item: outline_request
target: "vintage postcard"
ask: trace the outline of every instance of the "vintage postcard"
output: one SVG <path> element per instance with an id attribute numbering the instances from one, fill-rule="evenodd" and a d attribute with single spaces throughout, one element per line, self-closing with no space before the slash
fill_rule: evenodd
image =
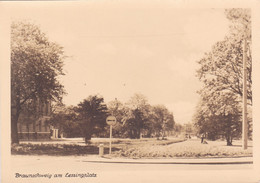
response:
<path id="1" fill-rule="evenodd" d="M 0 15 L 1 113 L 1 183 L 73 182 L 92 183 L 115 182 L 144 183 L 148 182 L 185 183 L 202 182 L 259 183 L 260 155 L 259 92 L 260 42 L 260 1 L 176 1 L 118 1 L 108 0 L 96 1 L 0 1 Z"/>

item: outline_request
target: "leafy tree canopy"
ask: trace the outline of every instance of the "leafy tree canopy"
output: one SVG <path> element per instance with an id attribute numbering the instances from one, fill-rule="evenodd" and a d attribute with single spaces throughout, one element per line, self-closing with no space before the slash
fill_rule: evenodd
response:
<path id="1" fill-rule="evenodd" d="M 211 134 L 212 138 L 213 139 L 219 135 L 225 136 L 228 145 L 232 145 L 232 137 L 238 137 L 241 133 L 241 106 L 243 91 L 243 55 L 244 45 L 246 45 L 247 71 L 247 93 L 248 103 L 252 105 L 252 89 L 251 91 L 252 80 L 251 76 L 252 72 L 251 41 L 251 13 L 249 9 L 227 9 L 225 12 L 226 16 L 230 22 L 229 34 L 223 40 L 218 42 L 212 46 L 212 50 L 207 53 L 206 52 L 204 57 L 198 61 L 200 67 L 197 71 L 197 76 L 203 83 L 203 88 L 198 92 L 201 96 L 201 100 L 197 108 L 195 116 L 195 123 L 200 128 L 200 132 Z"/>
<path id="2" fill-rule="evenodd" d="M 25 22 L 13 22 L 11 26 L 11 87 L 12 123 L 11 127 L 12 131 L 12 142 L 15 143 L 19 142 L 17 134 L 17 121 L 22 110 L 33 100 L 39 100 L 42 102 L 49 100 L 61 101 L 64 90 L 58 79 L 59 75 L 63 75 L 62 69 L 64 57 L 63 48 L 57 44 L 48 40 L 47 36 L 41 31 L 39 27 L 33 24 Z"/>
<path id="3" fill-rule="evenodd" d="M 108 110 L 106 105 L 102 96 L 94 95 L 95 96 L 90 96 L 86 99 L 79 103 L 75 110 L 78 114 L 78 120 L 82 121 L 83 126 L 83 130 L 85 135 L 85 139 L 86 143 L 90 140 L 93 134 L 97 134 L 99 133 L 105 128 L 106 124 L 106 119 Z"/>
<path id="4" fill-rule="evenodd" d="M 251 92 L 252 78 L 251 76 L 252 72 L 251 43 L 251 20 L 250 11 L 247 9 L 229 9 L 225 11 L 227 18 L 231 21 L 229 35 L 222 41 L 217 42 L 212 48 L 210 52 L 206 53 L 204 57 L 198 62 L 200 67 L 197 71 L 197 76 L 204 84 L 203 90 L 209 93 L 220 92 L 225 92 L 229 91 L 242 97 L 242 90 L 243 82 L 242 84 L 243 74 L 243 45 L 246 37 L 247 53 L 247 72 L 248 76 L 247 78 L 248 98 L 252 103 L 252 90 Z"/>

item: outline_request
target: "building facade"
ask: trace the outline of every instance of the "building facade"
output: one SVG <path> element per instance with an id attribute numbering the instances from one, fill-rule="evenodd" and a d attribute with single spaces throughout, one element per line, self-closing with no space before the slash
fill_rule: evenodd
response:
<path id="1" fill-rule="evenodd" d="M 28 111 L 23 111 L 20 115 L 20 117 L 17 125 L 18 129 L 18 135 L 20 140 L 46 140 L 51 138 L 52 132 L 51 134 L 52 129 L 49 123 L 48 122 L 49 117 L 50 119 L 51 111 L 51 103 L 50 101 L 46 102 L 42 102 L 39 100 L 35 100 L 37 101 L 33 101 L 33 105 L 31 105 L 33 109 L 34 110 Z"/>

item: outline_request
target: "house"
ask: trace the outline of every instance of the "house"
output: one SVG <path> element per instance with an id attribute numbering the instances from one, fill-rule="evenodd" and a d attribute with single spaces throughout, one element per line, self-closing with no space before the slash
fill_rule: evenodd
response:
<path id="1" fill-rule="evenodd" d="M 48 122 L 49 117 L 50 119 L 51 109 L 51 103 L 50 101 L 46 102 L 41 102 L 39 99 L 35 101 L 32 101 L 33 105 L 33 110 L 29 111 L 30 110 L 24 110 L 20 115 L 20 117 L 17 125 L 18 131 L 18 136 L 20 140 L 43 140 L 50 139 L 52 134 L 51 131 L 52 131 L 51 127 Z"/>

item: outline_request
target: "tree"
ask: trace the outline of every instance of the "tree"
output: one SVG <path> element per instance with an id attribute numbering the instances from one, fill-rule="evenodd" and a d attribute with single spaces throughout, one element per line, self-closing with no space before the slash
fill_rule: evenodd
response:
<path id="1" fill-rule="evenodd" d="M 143 131 L 149 127 L 147 126 L 150 106 L 147 99 L 144 95 L 140 94 L 134 94 L 130 99 L 127 105 L 130 111 L 128 112 L 128 116 L 126 121 L 126 125 L 129 131 L 129 134 L 131 138 L 141 138 Z"/>
<path id="2" fill-rule="evenodd" d="M 178 136 L 183 132 L 184 126 L 178 123 L 175 123 L 174 125 L 174 129 L 173 129 L 176 137 L 177 136 Z"/>
<path id="3" fill-rule="evenodd" d="M 103 98 L 103 97 L 95 95 L 94 96 L 90 96 L 82 102 L 78 104 L 77 108 L 75 109 L 78 114 L 78 119 L 83 125 L 83 132 L 85 135 L 85 142 L 87 143 L 91 138 L 93 134 L 97 134 L 103 131 L 106 125 L 106 119 L 108 110 Z"/>
<path id="4" fill-rule="evenodd" d="M 60 101 L 64 92 L 63 86 L 58 82 L 58 76 L 63 75 L 62 69 L 64 56 L 63 53 L 63 48 L 57 44 L 49 41 L 45 34 L 41 31 L 39 27 L 31 23 L 17 22 L 13 22 L 11 26 L 11 109 L 11 135 L 12 143 L 19 143 L 17 125 L 21 112 L 33 101 L 39 100 L 43 103 L 47 101 Z"/>
<path id="5" fill-rule="evenodd" d="M 132 114 L 130 118 L 128 119 L 127 120 L 126 124 L 128 135 L 130 138 L 137 139 L 141 138 L 141 130 L 144 129 L 144 124 L 146 121 L 146 120 L 143 115 L 142 111 L 140 109 L 136 108 L 137 109 L 132 110 Z"/>
<path id="6" fill-rule="evenodd" d="M 252 81 L 251 75 L 252 71 L 251 42 L 251 13 L 249 9 L 227 9 L 225 12 L 226 16 L 230 22 L 230 27 L 229 34 L 225 37 L 223 41 L 220 41 L 213 45 L 212 50 L 206 54 L 199 62 L 200 67 L 197 71 L 197 76 L 203 83 L 203 88 L 198 92 L 201 96 L 201 102 L 198 107 L 195 119 L 197 125 L 200 129 L 201 133 L 207 133 L 208 137 L 215 140 L 219 136 L 224 136 L 227 141 L 227 145 L 232 145 L 232 138 L 241 135 L 241 106 L 243 91 L 242 93 L 243 81 L 243 44 L 246 43 L 247 50 L 247 77 L 248 103 L 252 105 L 252 93 L 251 89 Z"/>
<path id="7" fill-rule="evenodd" d="M 50 119 L 48 120 L 49 124 L 50 124 L 56 128 L 58 128 L 60 133 L 62 133 L 67 137 L 73 138 L 74 137 L 82 137 L 83 135 L 83 130 L 82 132 L 83 127 L 82 124 L 77 121 L 77 114 L 75 110 L 75 107 L 71 106 L 70 107 L 66 107 L 63 105 L 64 106 L 59 106 L 59 110 L 58 110 L 54 112 L 53 113 Z"/>
<path id="8" fill-rule="evenodd" d="M 151 106 L 145 96 L 141 94 L 134 94 L 126 104 L 124 104 L 116 99 L 108 103 L 108 109 L 109 113 L 114 115 L 117 120 L 117 124 L 113 128 L 113 136 L 122 137 L 136 138 L 138 139 L 142 136 L 151 137 L 152 135 L 156 135 L 164 137 L 166 133 L 172 131 L 174 126 L 174 118 L 172 113 L 170 113 L 166 107 L 162 105 L 155 106 Z"/>
<path id="9" fill-rule="evenodd" d="M 247 56 L 247 65 L 248 75 L 247 80 L 248 92 L 248 98 L 252 104 L 252 90 L 251 92 L 252 78 L 251 76 L 252 72 L 251 43 L 251 21 L 250 10 L 246 9 L 230 9 L 226 10 L 226 17 L 231 21 L 229 35 L 222 41 L 217 42 L 212 48 L 211 52 L 205 54 L 204 58 L 199 61 L 200 68 L 197 72 L 197 75 L 204 84 L 204 88 L 207 88 L 208 91 L 212 93 L 219 91 L 230 91 L 241 96 L 243 95 L 242 91 L 243 56 L 243 43 L 246 38 L 247 42 L 247 47 L 248 51 Z"/>
<path id="10" fill-rule="evenodd" d="M 207 134 L 207 138 L 212 140 L 216 140 L 220 137 L 224 137 L 227 141 L 227 145 L 232 145 L 232 140 L 236 137 L 241 137 L 241 128 L 242 124 L 241 113 L 241 107 L 239 104 L 239 100 L 237 96 L 230 92 L 224 94 L 220 92 L 211 97 L 204 95 L 200 103 L 197 107 L 196 115 L 194 120 L 196 125 L 199 129 L 200 134 Z"/>
<path id="11" fill-rule="evenodd" d="M 150 124 L 150 128 L 149 129 L 153 130 L 153 132 L 158 139 L 161 135 L 163 139 L 164 138 L 166 134 L 166 132 L 172 131 L 174 127 L 174 119 L 173 114 L 169 112 L 169 111 L 165 106 L 161 105 L 155 105 L 157 106 L 153 106 L 151 110 L 151 114 L 149 120 Z"/>
<path id="12" fill-rule="evenodd" d="M 117 121 L 116 125 L 113 126 L 113 136 L 116 137 L 125 138 L 123 137 L 128 137 L 128 132 L 126 131 L 130 130 L 127 128 L 126 121 L 131 118 L 131 110 L 125 105 L 121 102 L 119 100 L 115 99 L 115 100 L 109 102 L 107 106 L 108 106 L 108 112 L 112 115 L 116 117 Z M 107 135 L 109 135 L 109 131 L 110 129 L 108 126 L 106 130 L 107 131 Z"/>

